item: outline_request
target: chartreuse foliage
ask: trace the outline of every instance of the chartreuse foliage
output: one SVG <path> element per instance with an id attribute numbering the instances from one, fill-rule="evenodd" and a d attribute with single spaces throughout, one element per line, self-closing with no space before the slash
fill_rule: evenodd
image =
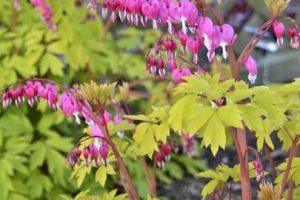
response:
<path id="1" fill-rule="evenodd" d="M 244 81 L 236 82 L 230 79 L 221 83 L 219 74 L 213 76 L 200 74 L 196 76 L 185 77 L 186 82 L 178 85 L 174 90 L 174 96 L 178 99 L 171 108 L 169 114 L 169 122 L 170 128 L 179 133 L 186 132 L 192 135 L 196 134 L 200 138 L 202 138 L 202 145 L 206 147 L 210 146 L 211 151 L 215 155 L 218 151 L 220 147 L 224 149 L 226 144 L 226 129 L 235 128 L 243 128 L 244 125 L 252 131 L 256 132 L 258 140 L 257 145 L 260 150 L 265 141 L 273 149 L 273 145 L 269 135 L 283 125 L 286 118 L 283 112 L 285 111 L 279 106 L 283 104 L 283 98 L 279 96 L 276 92 L 265 86 L 250 88 Z"/>
<path id="2" fill-rule="evenodd" d="M 45 113 L 40 119 L 30 120 L 25 115 L 29 112 L 25 109 L 18 109 L 10 108 L 9 113 L 1 117 L 0 122 L 0 128 L 1 132 L 0 137 L 0 179 L 3 184 L 0 190 L 0 199 L 39 199 L 42 197 L 46 199 L 55 199 L 59 193 L 63 192 L 63 188 L 75 188 L 73 184 L 68 183 L 66 174 L 69 170 L 64 163 L 65 157 L 61 154 L 69 151 L 73 146 L 70 139 L 63 137 L 50 127 L 59 123 L 63 120 L 63 116 L 58 113 Z M 18 125 L 11 126 L 12 121 Z M 32 126 L 34 122 L 37 126 Z M 48 120 L 50 119 L 57 119 L 55 120 Z"/>
<path id="3" fill-rule="evenodd" d="M 137 29 L 126 29 L 111 31 L 104 31 L 104 21 L 97 15 L 93 15 L 89 10 L 72 0 L 59 1 L 55 0 L 47 0 L 52 9 L 54 22 L 57 27 L 57 31 L 51 31 L 40 18 L 40 13 L 35 11 L 34 6 L 28 1 L 20 1 L 21 9 L 12 8 L 13 1 L 0 1 L 0 67 L 1 71 L 0 88 L 12 83 L 21 78 L 38 77 L 47 77 L 69 85 L 73 83 L 75 75 L 77 80 L 83 82 L 100 77 L 106 76 L 106 80 L 121 76 L 126 79 L 137 78 L 148 76 L 144 71 L 144 57 L 138 52 L 143 51 L 159 36 L 159 31 L 146 30 L 142 32 Z M 0 182 L 4 184 L 0 188 L 0 200 L 12 199 L 16 200 L 31 199 L 60 199 L 53 195 L 72 193 L 76 190 L 76 184 L 72 181 L 68 183 L 68 175 L 71 169 L 66 167 L 64 161 L 66 153 L 72 148 L 73 142 L 71 138 L 79 131 L 68 125 L 61 114 L 47 111 L 45 103 L 40 103 L 37 107 L 39 111 L 29 110 L 24 106 L 19 110 L 8 108 L 3 116 L 1 110 L 0 127 Z M 115 127 L 112 133 L 127 126 L 123 123 Z M 120 142 L 119 149 L 126 147 L 125 142 Z M 147 85 L 147 89 L 153 89 L 153 83 Z M 99 182 L 103 182 L 104 178 L 99 178 Z M 77 134 L 74 138 L 79 139 Z M 118 42 L 114 38 L 119 38 Z M 86 73 L 77 73 L 82 71 Z"/>
<path id="4" fill-rule="evenodd" d="M 143 121 L 137 125 L 133 138 L 135 143 L 128 149 L 133 155 L 137 156 L 148 155 L 151 159 L 154 151 L 158 151 L 158 142 L 166 143 L 168 137 L 170 133 L 167 119 L 169 108 L 169 106 L 165 106 L 160 108 L 153 107 L 153 112 L 147 116 L 145 115 L 139 115 L 135 116 L 131 115 L 124 116 L 129 119 Z"/>
<path id="5" fill-rule="evenodd" d="M 101 195 L 89 195 L 89 190 L 88 190 L 81 192 L 73 198 L 71 198 L 65 195 L 61 195 L 64 200 L 98 200 L 128 200 L 127 195 L 128 194 L 121 194 L 117 195 L 117 190 L 113 190 L 108 193 L 105 193 Z"/>
<path id="6" fill-rule="evenodd" d="M 202 178 L 207 178 L 211 179 L 205 186 L 201 191 L 202 199 L 205 199 L 208 195 L 212 194 L 214 190 L 226 191 L 229 184 L 231 186 L 231 190 L 235 184 L 239 182 L 240 182 L 241 175 L 240 172 L 240 168 L 239 164 L 235 165 L 232 167 L 230 167 L 224 164 L 219 164 L 214 172 L 214 170 L 205 170 L 205 171 L 198 174 L 196 175 Z M 249 164 L 250 176 L 251 178 L 255 177 L 255 170 L 252 164 L 250 162 Z"/>

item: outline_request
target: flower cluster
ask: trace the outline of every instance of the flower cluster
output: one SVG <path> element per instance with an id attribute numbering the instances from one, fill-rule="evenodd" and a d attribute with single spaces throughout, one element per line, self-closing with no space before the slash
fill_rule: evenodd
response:
<path id="1" fill-rule="evenodd" d="M 157 164 L 160 168 L 163 168 L 165 164 L 165 160 L 167 162 L 170 162 L 171 158 L 171 150 L 172 150 L 170 146 L 166 144 L 162 144 L 159 150 L 156 154 Z"/>
<path id="2" fill-rule="evenodd" d="M 201 16 L 196 7 L 191 1 L 187 0 L 176 1 L 164 0 L 152 0 L 148 1 L 144 0 L 112 0 L 108 1 L 104 0 L 102 7 L 102 16 L 106 18 L 109 9 L 111 12 L 111 17 L 112 21 L 116 21 L 117 11 L 121 21 L 125 21 L 126 17 L 129 24 L 139 25 L 139 20 L 144 27 L 149 18 L 152 22 L 152 27 L 157 30 L 159 25 L 167 24 L 170 37 L 168 37 L 164 40 L 160 39 L 150 52 L 147 60 L 146 71 L 153 73 L 157 71 L 160 76 L 164 77 L 165 75 L 164 62 L 161 55 L 161 50 L 166 51 L 166 57 L 170 69 L 176 82 L 182 82 L 181 75 L 188 76 L 191 74 L 189 70 L 185 69 L 178 69 L 176 62 L 176 57 L 177 43 L 171 37 L 174 35 L 178 37 L 181 45 L 182 53 L 186 55 L 186 48 L 193 53 L 193 61 L 196 65 L 198 62 L 198 53 L 204 45 L 207 49 L 207 57 L 211 63 L 215 55 L 215 50 L 221 46 L 223 51 L 222 56 L 226 59 L 228 55 L 226 51 L 226 46 L 232 46 L 236 39 L 232 26 L 228 24 L 214 25 L 211 19 L 206 16 Z M 181 29 L 176 29 L 178 24 L 181 25 Z M 157 59 L 154 58 L 158 55 Z"/>
<path id="3" fill-rule="evenodd" d="M 78 149 L 69 153 L 66 159 L 66 163 L 70 165 L 70 166 L 74 166 L 76 163 L 79 167 L 84 161 L 84 164 L 87 168 L 92 162 L 94 167 L 99 167 L 100 165 L 100 158 L 102 163 L 103 163 L 105 167 L 107 166 L 109 162 L 108 158 L 109 152 L 108 144 L 106 142 L 102 142 L 99 146 L 93 145 L 95 144 L 91 144 L 87 147 L 84 147 L 82 150 Z"/>
<path id="4" fill-rule="evenodd" d="M 6 90 L 2 95 L 2 100 L 3 108 L 5 109 L 14 102 L 14 104 L 18 107 L 25 102 L 25 97 L 27 98 L 28 104 L 32 107 L 33 107 L 35 102 L 39 102 L 40 98 L 47 100 L 47 103 L 49 108 L 53 107 L 56 111 L 58 108 L 58 92 L 56 87 L 55 87 L 51 84 L 42 85 L 41 82 L 37 81 L 26 81 L 28 82 L 24 85 L 20 85 L 16 88 L 12 88 L 6 89 Z"/>
<path id="5" fill-rule="evenodd" d="M 46 21 L 48 25 L 49 28 L 54 31 L 55 29 L 56 31 L 56 27 L 54 23 L 52 18 L 53 14 L 51 7 L 43 0 L 31 0 L 31 3 L 35 6 L 36 10 L 41 10 L 41 16 L 42 20 Z"/>
<path id="6" fill-rule="evenodd" d="M 99 158 L 103 159 L 102 162 L 106 167 L 108 164 L 108 143 L 104 140 L 105 136 L 103 128 L 111 122 L 118 125 L 122 120 L 119 115 L 112 116 L 109 112 L 105 110 L 102 116 L 93 112 L 92 108 L 89 103 L 78 96 L 75 88 L 67 90 L 60 95 L 59 95 L 58 90 L 53 84 L 49 83 L 44 84 L 37 80 L 29 80 L 23 85 L 20 83 L 16 88 L 10 87 L 6 88 L 2 95 L 2 103 L 4 110 L 13 103 L 18 107 L 27 101 L 30 107 L 32 107 L 42 99 L 45 99 L 49 108 L 54 108 L 55 111 L 60 110 L 67 117 L 75 116 L 76 122 L 80 123 L 80 116 L 84 117 L 86 124 L 90 127 L 91 138 L 93 138 L 93 143 L 86 147 L 80 149 L 78 148 L 67 156 L 67 163 L 73 166 L 76 162 L 79 166 L 83 159 L 87 167 L 91 161 L 97 168 L 99 165 Z M 120 130 L 117 134 L 118 137 L 123 138 L 124 136 L 124 132 Z M 97 116 L 92 119 L 90 115 Z"/>

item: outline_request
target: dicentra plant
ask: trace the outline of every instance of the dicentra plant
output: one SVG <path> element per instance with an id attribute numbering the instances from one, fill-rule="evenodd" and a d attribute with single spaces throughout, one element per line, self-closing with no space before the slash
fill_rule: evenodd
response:
<path id="1" fill-rule="evenodd" d="M 86 6 L 96 15 L 99 9 L 103 18 L 108 18 L 105 27 L 118 20 L 129 25 L 142 27 L 152 22 L 152 29 L 160 29 L 162 33 L 147 53 L 145 64 L 147 72 L 153 74 L 153 80 L 165 80 L 176 83 L 172 89 L 171 103 L 161 106 L 153 106 L 150 114 L 132 114 L 130 103 L 133 84 L 143 84 L 144 80 L 121 84 L 116 82 L 99 84 L 94 81 L 76 84 L 70 88 L 54 80 L 37 77 L 22 79 L 5 87 L 1 94 L 4 109 L 14 104 L 18 107 L 27 101 L 31 109 L 43 99 L 47 101 L 47 106 L 55 111 L 61 111 L 65 117 L 75 117 L 76 123 L 85 123 L 86 127 L 83 131 L 86 135 L 75 144 L 66 157 L 66 163 L 74 168 L 71 177 L 76 178 L 79 186 L 91 170 L 95 170 L 95 181 L 104 186 L 109 175 L 116 174 L 125 194 L 116 194 L 116 189 L 101 196 L 89 196 L 82 192 L 76 199 L 139 199 L 140 197 L 126 165 L 131 159 L 139 159 L 149 188 L 148 199 L 157 199 L 157 171 L 165 167 L 166 162 L 172 162 L 171 153 L 177 149 L 177 138 L 173 135 L 179 135 L 184 141 L 183 153 L 190 157 L 194 154 L 193 141 L 198 138 L 202 148 L 209 148 L 214 156 L 221 148 L 225 150 L 232 140 L 239 162 L 233 166 L 221 164 L 214 170 L 207 170 L 198 174 L 199 177 L 211 179 L 201 191 L 203 199 L 232 199 L 233 188 L 237 183 L 241 183 L 241 195 L 243 200 L 251 200 L 254 196 L 250 179 L 256 177 L 259 198 L 264 200 L 269 199 L 298 199 L 300 192 L 300 161 L 299 154 L 300 124 L 299 110 L 300 79 L 296 79 L 292 82 L 278 87 L 260 86 L 249 87 L 259 77 L 256 60 L 250 54 L 267 32 L 273 30 L 277 40 L 277 45 L 281 48 L 284 43 L 285 26 L 281 21 L 288 21 L 290 25 L 287 30 L 291 48 L 298 49 L 300 34 L 297 24 L 291 18 L 282 16 L 283 11 L 288 7 L 289 0 L 265 0 L 265 4 L 271 15 L 252 36 L 243 50 L 236 55 L 233 50 L 237 36 L 232 26 L 223 20 L 222 6 L 227 1 L 217 0 L 218 14 L 208 1 L 200 0 L 191 1 L 151 0 L 104 0 L 100 2 L 93 0 Z M 58 31 L 52 18 L 53 12 L 50 5 L 43 0 L 31 0 L 32 4 L 40 11 L 43 19 L 52 31 Z M 286 159 L 276 167 L 268 150 L 274 149 L 272 137 L 278 137 L 282 143 L 281 149 L 290 153 Z M 199 51 L 207 51 L 207 60 L 216 66 L 218 73 L 207 71 L 200 66 Z M 261 160 L 262 151 L 268 159 L 270 172 L 266 172 Z M 243 66 L 249 73 L 248 78 L 250 83 L 239 78 Z M 256 138 L 256 146 L 249 146 L 247 139 L 248 133 Z M 215 53 L 218 48 L 222 48 L 222 58 Z M 17 9 L 23 2 L 12 1 Z M 255 160 L 249 160 L 249 153 L 254 156 Z M 229 63 L 230 69 L 226 69 L 225 62 Z M 87 18 L 93 18 L 91 13 Z M 266 179 L 266 175 L 271 177 Z"/>

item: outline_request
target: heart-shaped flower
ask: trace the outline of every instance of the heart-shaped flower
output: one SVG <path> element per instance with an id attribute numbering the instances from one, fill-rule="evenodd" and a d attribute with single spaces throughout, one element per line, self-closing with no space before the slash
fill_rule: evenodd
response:
<path id="1" fill-rule="evenodd" d="M 173 70 L 172 75 L 172 76 L 175 82 L 176 81 L 178 83 L 185 82 L 184 78 L 183 80 L 182 77 L 189 76 L 190 76 L 191 72 L 189 68 L 185 67 L 181 68 L 177 68 Z"/>

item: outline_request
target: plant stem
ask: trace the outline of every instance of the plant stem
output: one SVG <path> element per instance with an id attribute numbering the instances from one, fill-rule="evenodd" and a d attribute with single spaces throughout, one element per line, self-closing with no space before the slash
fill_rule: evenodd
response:
<path id="1" fill-rule="evenodd" d="M 222 81 L 226 81 L 228 79 L 218 60 L 215 56 L 213 59 L 213 61 L 217 67 L 218 71 L 221 75 Z"/>
<path id="2" fill-rule="evenodd" d="M 289 156 L 287 163 L 286 169 L 283 177 L 279 191 L 279 199 L 283 198 L 282 197 L 283 192 L 287 182 L 290 170 L 292 165 L 293 157 L 295 157 L 297 153 L 298 149 L 298 148 L 297 144 L 300 138 L 299 134 L 298 137 L 297 135 L 293 141 Z"/>
<path id="3" fill-rule="evenodd" d="M 251 192 L 250 177 L 248 163 L 247 143 L 246 138 L 246 134 L 244 129 L 237 129 L 231 128 L 231 132 L 233 136 L 234 141 L 237 151 L 240 164 L 241 182 L 242 199 L 245 200 L 251 200 L 252 198 Z"/>
<path id="4" fill-rule="evenodd" d="M 144 170 L 147 182 L 151 195 L 152 199 L 154 197 L 156 197 L 156 188 L 154 188 L 152 180 L 149 173 L 147 164 L 145 158 L 145 156 L 142 156 L 141 159 L 143 170 Z"/>
<path id="5" fill-rule="evenodd" d="M 286 200 L 287 199 L 290 200 L 288 199 L 293 199 L 293 194 L 294 184 L 292 180 L 290 180 L 289 183 L 288 191 L 287 196 Z"/>
<path id="6" fill-rule="evenodd" d="M 226 48 L 228 55 L 229 62 L 231 71 L 232 77 L 233 78 L 237 81 L 240 80 L 240 71 L 236 61 L 236 59 L 234 55 L 233 48 L 230 46 L 226 46 Z"/>
<path id="7" fill-rule="evenodd" d="M 263 148 L 268 160 L 269 164 L 271 168 L 271 172 L 274 180 L 276 179 L 277 175 L 277 174 L 274 163 L 271 157 L 270 153 L 266 144 L 264 142 L 264 144 Z"/>

